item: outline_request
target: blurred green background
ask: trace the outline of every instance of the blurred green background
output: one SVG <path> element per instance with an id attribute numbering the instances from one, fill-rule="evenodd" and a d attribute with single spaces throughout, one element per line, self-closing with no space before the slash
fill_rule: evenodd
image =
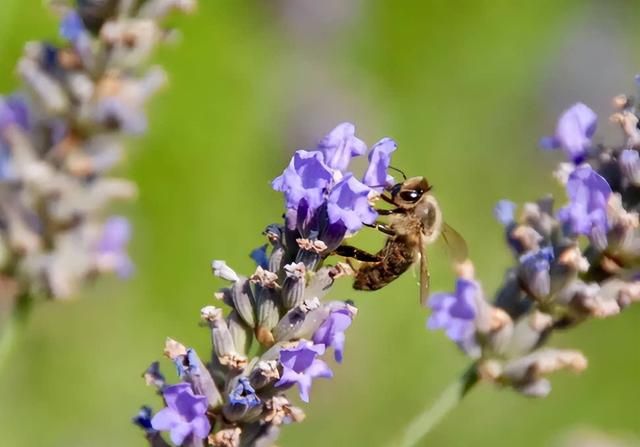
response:
<path id="1" fill-rule="evenodd" d="M 622 91 L 633 92 L 633 77 L 639 69 L 637 49 L 639 8 L 631 1 L 426 1 L 202 0 L 197 15 L 172 20 L 183 32 L 183 41 L 158 53 L 157 61 L 167 67 L 172 83 L 150 106 L 150 134 L 130 142 L 131 152 L 123 173 L 138 181 L 142 195 L 136 203 L 117 210 L 133 217 L 136 232 L 131 251 L 138 268 L 133 281 L 102 280 L 85 291 L 80 301 L 50 303 L 37 307 L 0 381 L 0 446 L 143 446 L 142 434 L 128 422 L 144 402 L 158 409 L 161 403 L 139 376 L 151 361 L 161 357 L 164 338 L 169 335 L 204 353 L 210 345 L 207 331 L 197 326 L 200 307 L 213 303 L 213 293 L 221 284 L 210 275 L 210 259 L 221 258 L 242 273 L 254 269 L 248 251 L 263 243 L 262 228 L 281 216 L 282 198 L 270 189 L 269 181 L 280 173 L 294 149 L 310 146 L 339 121 L 351 120 L 369 145 L 384 136 L 393 136 L 400 146 L 393 164 L 413 175 L 426 175 L 434 185 L 449 222 L 465 235 L 486 290 L 494 291 L 510 261 L 499 225 L 492 218 L 492 208 L 497 199 L 530 200 L 549 192 L 560 193 L 549 173 L 561 156 L 537 150 L 537 138 L 552 131 L 558 112 L 580 99 L 601 113 L 601 135 L 606 135 L 609 98 Z M 465 359 L 441 333 L 426 333 L 413 278 L 408 274 L 377 294 L 355 293 L 346 282 L 333 289 L 333 298 L 354 298 L 361 312 L 348 334 L 344 365 L 335 366 L 335 379 L 315 382 L 305 423 L 285 428 L 279 446 L 390 446 L 411 418 L 437 395 L 465 367 Z M 637 345 L 640 310 L 633 309 L 614 319 L 591 323 L 551 340 L 555 346 L 583 348 L 591 367 L 579 377 L 561 373 L 553 378 L 554 393 L 544 400 L 532 400 L 487 385 L 475 391 L 431 435 L 423 445 L 551 446 L 568 429 L 583 426 L 640 437 L 640 361 Z M 0 11 L 0 91 L 9 92 L 18 85 L 12 69 L 27 39 L 57 38 L 57 22 L 38 0 L 2 0 Z M 432 289 L 450 290 L 453 280 L 442 251 L 435 248 Z M 382 239 L 372 232 L 361 237 L 359 244 L 375 248 Z M 164 361 L 164 370 L 173 381 L 173 366 Z"/>

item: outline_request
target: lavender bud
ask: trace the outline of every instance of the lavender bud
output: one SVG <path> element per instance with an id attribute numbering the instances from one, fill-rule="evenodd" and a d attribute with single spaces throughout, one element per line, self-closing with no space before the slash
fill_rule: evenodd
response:
<path id="1" fill-rule="evenodd" d="M 552 326 L 553 320 L 551 316 L 538 311 L 533 312 L 517 321 L 514 325 L 510 340 L 502 353 L 508 358 L 513 358 L 527 353 L 534 349 L 543 338 Z"/>
<path id="2" fill-rule="evenodd" d="M 239 427 L 231 427 L 229 428 L 225 428 L 218 431 L 214 434 L 210 435 L 209 440 L 209 444 L 213 447 L 240 447 L 240 439 L 242 431 Z"/>
<path id="3" fill-rule="evenodd" d="M 305 414 L 301 409 L 290 404 L 287 398 L 283 396 L 275 396 L 266 402 L 265 403 L 265 421 L 272 423 L 277 426 L 287 423 L 296 422 L 300 422 L 305 419 Z"/>
<path id="4" fill-rule="evenodd" d="M 206 396 L 210 408 L 215 408 L 222 404 L 223 399 L 210 373 L 206 367 L 202 362 L 194 350 L 190 348 L 187 351 L 186 359 L 187 375 L 186 379 L 191 383 L 196 394 L 198 394 Z"/>
<path id="5" fill-rule="evenodd" d="M 278 282 L 278 275 L 275 273 L 264 269 L 260 266 L 257 266 L 255 273 L 249 278 L 250 282 L 258 285 L 262 288 L 274 289 L 279 288 Z"/>
<path id="6" fill-rule="evenodd" d="M 550 292 L 550 264 L 554 257 L 552 247 L 546 247 L 535 252 L 530 252 L 520 257 L 519 276 L 525 290 L 532 295 L 532 297 L 538 300 L 542 299 L 548 296 Z"/>
<path id="7" fill-rule="evenodd" d="M 77 0 L 77 9 L 86 28 L 95 33 L 99 31 L 105 21 L 109 19 L 115 15 L 118 0 Z"/>
<path id="8" fill-rule="evenodd" d="M 230 382 L 230 390 L 227 403 L 223 406 L 223 413 L 229 421 L 250 421 L 258 416 L 262 411 L 261 399 L 256 395 L 255 390 L 251 385 L 249 381 L 246 377 L 238 377 Z"/>
<path id="9" fill-rule="evenodd" d="M 225 280 L 232 282 L 238 282 L 239 278 L 235 271 L 228 266 L 225 261 L 221 260 L 214 260 L 212 263 L 212 269 L 214 276 L 219 277 Z"/>
<path id="10" fill-rule="evenodd" d="M 250 327 L 244 322 L 236 311 L 232 311 L 227 318 L 227 324 L 235 347 L 240 354 L 246 355 L 250 348 L 252 341 L 252 328 Z"/>
<path id="11" fill-rule="evenodd" d="M 352 268 L 346 263 L 337 263 L 336 265 L 323 267 L 315 272 L 307 270 L 310 277 L 306 288 L 305 289 L 303 299 L 306 300 L 312 298 L 322 299 L 326 295 L 336 279 L 346 276 L 352 276 L 354 273 Z"/>
<path id="12" fill-rule="evenodd" d="M 293 308 L 302 302 L 305 289 L 305 280 L 306 268 L 303 263 L 291 263 L 283 267 L 286 274 L 283 286 L 282 293 L 282 299 L 284 308 L 289 309 Z"/>
<path id="13" fill-rule="evenodd" d="M 276 360 L 271 360 L 267 361 L 261 360 L 256 365 L 249 375 L 249 379 L 252 386 L 255 390 L 260 390 L 275 383 L 280 377 L 278 369 L 278 364 Z"/>
<path id="14" fill-rule="evenodd" d="M 302 330 L 305 326 L 305 321 L 308 315 L 320 307 L 320 301 L 316 298 L 312 298 L 304 301 L 289 311 L 278 323 L 272 332 L 276 342 L 291 340 L 295 338 L 300 338 L 310 334 L 314 331 Z M 315 323 L 319 326 L 326 315 L 328 315 L 328 311 L 324 311 L 322 317 L 314 318 Z"/>
<path id="15" fill-rule="evenodd" d="M 527 382 L 523 384 L 516 385 L 515 388 L 516 390 L 525 396 L 530 397 L 539 398 L 546 397 L 551 391 L 551 384 L 549 380 L 544 378 L 540 378 L 531 382 Z"/>
<path id="16" fill-rule="evenodd" d="M 548 349 L 541 349 L 523 357 L 507 362 L 500 376 L 501 380 L 511 384 L 519 390 L 523 390 L 530 393 L 534 393 L 537 391 L 544 391 L 544 386 L 534 384 L 544 376 L 561 369 L 567 369 L 577 372 L 583 371 L 587 366 L 587 360 L 581 352 L 570 350 Z M 543 396 L 547 393 L 543 393 L 536 396 Z"/>
<path id="17" fill-rule="evenodd" d="M 267 227 L 263 233 L 266 235 L 273 248 L 268 260 L 268 270 L 274 272 L 280 271 L 284 261 L 286 250 L 283 244 L 282 238 L 284 230 L 282 226 L 276 224 L 272 224 Z"/>
<path id="18" fill-rule="evenodd" d="M 251 327 L 255 327 L 255 304 L 252 291 L 248 280 L 243 279 L 233 283 L 233 284 L 229 290 L 233 308 L 237 311 L 240 317 Z"/>
<path id="19" fill-rule="evenodd" d="M 629 149 L 625 149 L 620 153 L 619 160 L 619 165 L 623 175 L 631 185 L 640 186 L 640 155 L 637 150 Z"/>
<path id="20" fill-rule="evenodd" d="M 605 318 L 610 316 L 617 315 L 620 311 L 620 307 L 616 299 L 602 295 L 600 286 L 596 283 L 586 283 L 576 280 L 567 287 L 563 292 L 562 297 L 565 301 L 568 299 L 568 305 L 574 317 L 581 318 L 588 316 L 598 318 Z"/>
<path id="21" fill-rule="evenodd" d="M 208 323 L 211 330 L 212 343 L 215 354 L 222 365 L 228 366 L 233 369 L 240 369 L 246 366 L 247 360 L 246 356 L 239 354 L 236 350 L 233 339 L 226 322 L 222 315 L 222 310 L 218 309 L 213 306 L 206 306 L 201 311 L 201 318 Z"/>
<path id="22" fill-rule="evenodd" d="M 273 248 L 268 260 L 268 269 L 273 272 L 277 272 L 281 269 L 284 259 L 286 251 L 283 245 L 281 245 Z"/>
<path id="23" fill-rule="evenodd" d="M 558 249 L 559 254 L 556 262 L 552 265 L 551 272 L 551 291 L 554 292 L 562 289 L 577 278 L 578 273 L 587 271 L 589 267 L 589 263 L 575 244 L 568 247 Z"/>
<path id="24" fill-rule="evenodd" d="M 149 366 L 142 376 L 148 386 L 152 386 L 156 388 L 158 392 L 161 392 L 164 387 L 166 383 L 165 378 L 161 373 L 159 367 L 159 362 L 155 361 Z"/>
<path id="25" fill-rule="evenodd" d="M 277 301 L 278 293 L 272 288 L 268 288 L 262 287 L 259 292 L 257 306 L 257 319 L 256 336 L 259 342 L 266 346 L 271 346 L 275 340 L 271 330 L 277 325 L 280 318 Z"/>

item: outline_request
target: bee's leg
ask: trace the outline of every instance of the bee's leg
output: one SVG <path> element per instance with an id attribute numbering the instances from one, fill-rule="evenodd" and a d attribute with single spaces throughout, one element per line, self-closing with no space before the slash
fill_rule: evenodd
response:
<path id="1" fill-rule="evenodd" d="M 383 233 L 392 236 L 396 234 L 396 233 L 392 228 L 385 224 L 376 222 L 377 223 L 371 224 L 364 224 L 364 225 L 369 227 L 374 228 Z"/>
<path id="2" fill-rule="evenodd" d="M 396 214 L 404 214 L 405 212 L 406 211 L 401 208 L 389 209 L 377 209 L 376 207 L 375 211 L 380 215 L 384 216 Z"/>
<path id="3" fill-rule="evenodd" d="M 347 258 L 351 258 L 363 262 L 379 262 L 383 259 L 380 256 L 369 253 L 365 251 L 352 246 L 346 245 L 342 245 L 337 247 L 333 254 Z"/>
<path id="4" fill-rule="evenodd" d="M 385 194 L 381 194 L 379 197 L 384 201 L 390 204 L 395 205 L 397 205 L 396 204 L 391 197 L 386 196 Z"/>

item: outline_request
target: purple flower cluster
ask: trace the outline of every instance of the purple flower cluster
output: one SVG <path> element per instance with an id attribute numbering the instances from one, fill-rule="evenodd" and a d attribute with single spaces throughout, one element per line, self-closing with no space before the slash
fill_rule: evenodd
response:
<path id="1" fill-rule="evenodd" d="M 273 180 L 272 185 L 275 190 L 284 193 L 287 212 L 287 229 L 298 233 L 301 238 L 323 241 L 329 250 L 335 248 L 346 234 L 354 233 L 361 229 L 364 224 L 372 224 L 378 216 L 370 204 L 370 200 L 386 186 L 393 183 L 393 179 L 387 172 L 392 154 L 396 148 L 395 142 L 389 138 L 384 138 L 372 147 L 368 155 L 369 165 L 361 179 L 348 170 L 352 158 L 364 155 L 367 150 L 366 144 L 355 135 L 355 126 L 350 123 L 341 123 L 325 136 L 313 150 L 300 150 L 296 151 L 289 165 L 280 176 Z"/>
<path id="2" fill-rule="evenodd" d="M 505 228 L 507 242 L 514 255 L 515 265 L 507 271 L 504 282 L 497 292 L 493 304 L 485 301 L 479 284 L 475 281 L 473 265 L 469 262 L 458 267 L 460 275 L 454 294 L 436 293 L 428 301 L 432 314 L 428 321 L 429 329 L 442 329 L 463 351 L 476 360 L 472 377 L 512 387 L 527 396 L 546 396 L 552 387 L 544 375 L 563 368 L 580 371 L 587 367 L 587 360 L 579 351 L 554 349 L 544 346 L 553 331 L 571 328 L 589 319 L 615 316 L 633 302 L 640 300 L 640 285 L 636 268 L 640 260 L 640 238 L 638 208 L 640 204 L 637 188 L 640 184 L 640 133 L 637 128 L 638 118 L 631 99 L 619 95 L 614 102 L 618 108 L 611 121 L 619 124 L 626 137 L 626 143 L 620 147 L 596 146 L 592 142 L 597 120 L 595 113 L 582 103 L 576 104 L 560 115 L 554 136 L 542 139 L 545 148 L 563 148 L 571 162 L 561 164 L 555 176 L 565 185 L 569 203 L 554 212 L 552 199 L 548 197 L 533 203 L 526 203 L 516 218 L 516 205 L 506 200 L 500 201 L 495 208 L 496 218 Z"/>

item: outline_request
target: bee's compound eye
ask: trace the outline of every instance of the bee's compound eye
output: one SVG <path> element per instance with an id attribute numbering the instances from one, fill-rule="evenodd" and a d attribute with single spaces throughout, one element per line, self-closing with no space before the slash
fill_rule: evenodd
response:
<path id="1" fill-rule="evenodd" d="M 416 202 L 422 196 L 423 192 L 419 190 L 406 190 L 408 191 L 403 191 L 399 194 L 402 200 L 409 202 Z"/>

